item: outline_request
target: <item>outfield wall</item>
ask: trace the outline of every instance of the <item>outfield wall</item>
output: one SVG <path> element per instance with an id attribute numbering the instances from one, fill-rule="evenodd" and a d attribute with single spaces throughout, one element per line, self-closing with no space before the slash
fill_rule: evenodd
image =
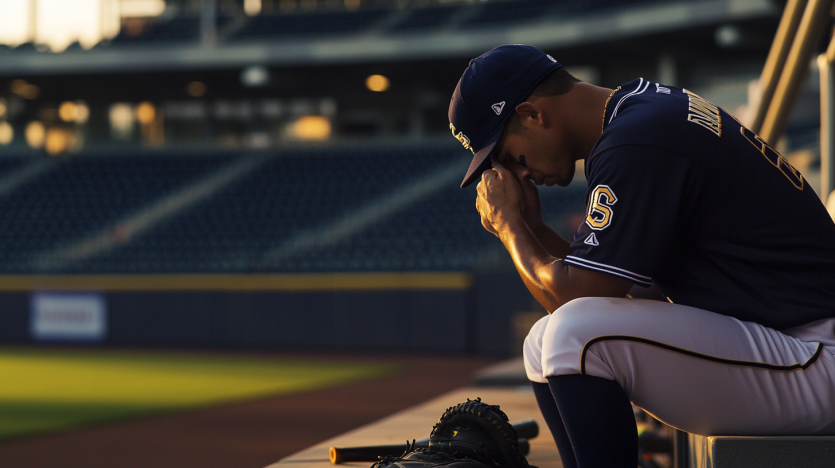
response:
<path id="1" fill-rule="evenodd" d="M 533 310 L 532 298 L 515 272 L 488 274 L 446 273 L 340 274 L 301 275 L 210 275 L 14 276 L 0 277 L 0 343 L 26 343 L 38 341 L 32 331 L 33 294 L 53 292 L 90 293 L 101 295 L 106 306 L 106 332 L 101 342 L 105 344 L 136 346 L 254 347 L 449 352 L 466 352 L 497 355 L 513 354 L 519 338 L 514 336 L 514 314 Z"/>

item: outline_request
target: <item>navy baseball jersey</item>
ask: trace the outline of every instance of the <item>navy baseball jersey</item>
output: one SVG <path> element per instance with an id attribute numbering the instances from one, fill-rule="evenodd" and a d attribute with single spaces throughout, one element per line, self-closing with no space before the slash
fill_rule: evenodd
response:
<path id="1" fill-rule="evenodd" d="M 686 89 L 660 85 L 640 78 L 627 83 L 611 97 L 604 115 L 603 132 L 585 163 L 588 188 L 586 219 L 575 235 L 566 264 L 619 276 L 642 286 L 656 285 L 672 302 L 695 307 L 780 329 L 784 329 L 835 316 L 835 224 L 804 177 L 769 145 L 720 108 Z"/>

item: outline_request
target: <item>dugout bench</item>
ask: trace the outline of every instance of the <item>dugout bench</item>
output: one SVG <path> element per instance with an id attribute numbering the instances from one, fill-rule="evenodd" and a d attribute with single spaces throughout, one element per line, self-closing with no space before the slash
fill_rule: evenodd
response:
<path id="1" fill-rule="evenodd" d="M 705 437 L 689 434 L 688 439 L 689 451 L 688 468 L 835 468 L 835 436 L 750 437 L 716 436 Z"/>

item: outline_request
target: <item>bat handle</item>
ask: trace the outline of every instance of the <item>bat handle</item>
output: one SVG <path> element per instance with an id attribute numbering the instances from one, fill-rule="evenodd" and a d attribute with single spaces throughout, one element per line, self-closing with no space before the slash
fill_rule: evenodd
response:
<path id="1" fill-rule="evenodd" d="M 410 443 L 407 442 L 405 446 L 399 445 L 390 445 L 359 447 L 330 447 L 329 452 L 330 461 L 334 464 L 339 464 L 354 461 L 373 461 L 385 456 L 398 456 L 402 454 L 411 447 L 428 447 L 429 438 Z M 537 437 L 539 430 L 538 426 L 535 420 L 530 419 L 521 421 L 513 425 L 518 437 L 520 449 L 526 456 L 530 449 L 528 440 Z"/>
<path id="2" fill-rule="evenodd" d="M 357 447 L 329 447 L 329 458 L 332 464 L 337 464 L 355 461 L 375 461 L 378 457 L 393 456 L 398 456 L 404 453 L 412 445 L 407 442 L 405 445 L 390 445 Z"/>
<path id="3" fill-rule="evenodd" d="M 528 419 L 516 423 L 512 425 L 517 434 L 518 439 L 532 439 L 537 437 L 539 432 L 538 425 L 536 421 L 532 419 Z"/>
<path id="4" fill-rule="evenodd" d="M 522 454 L 522 455 L 527 456 L 530 452 L 530 444 L 528 440 L 526 439 L 519 439 L 518 442 L 519 449 Z"/>

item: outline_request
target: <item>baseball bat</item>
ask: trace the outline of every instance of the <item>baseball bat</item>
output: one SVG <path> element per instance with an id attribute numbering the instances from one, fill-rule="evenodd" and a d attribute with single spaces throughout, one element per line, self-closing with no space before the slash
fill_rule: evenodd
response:
<path id="1" fill-rule="evenodd" d="M 387 445 L 356 447 L 330 447 L 329 452 L 330 461 L 334 464 L 339 464 L 354 461 L 377 461 L 380 457 L 391 456 L 398 456 L 404 453 L 410 445 L 408 442 L 404 445 Z M 538 425 L 535 420 L 530 419 L 521 421 L 513 425 L 518 437 L 520 451 L 525 455 L 529 454 L 530 446 L 528 440 L 537 436 L 539 431 Z M 413 443 L 418 448 L 428 448 L 429 444 L 429 438 L 424 438 Z"/>

